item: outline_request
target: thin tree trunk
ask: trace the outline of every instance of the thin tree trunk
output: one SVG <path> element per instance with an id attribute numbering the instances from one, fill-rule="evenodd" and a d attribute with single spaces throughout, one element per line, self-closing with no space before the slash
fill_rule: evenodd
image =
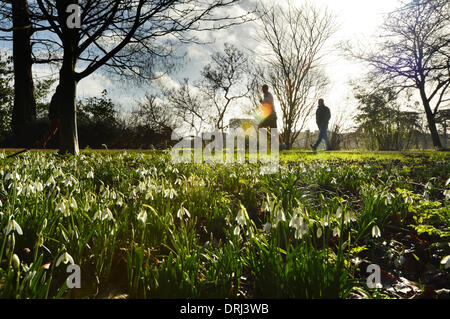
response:
<path id="1" fill-rule="evenodd" d="M 34 95 L 34 87 L 32 73 L 32 50 L 30 41 L 32 33 L 27 0 L 14 0 L 12 3 L 14 32 L 13 30 L 13 53 L 15 80 L 14 89 L 15 87 L 14 103 L 12 119 L 12 127 L 14 135 L 19 139 L 18 142 L 22 144 L 30 124 L 36 119 L 36 103 Z"/>

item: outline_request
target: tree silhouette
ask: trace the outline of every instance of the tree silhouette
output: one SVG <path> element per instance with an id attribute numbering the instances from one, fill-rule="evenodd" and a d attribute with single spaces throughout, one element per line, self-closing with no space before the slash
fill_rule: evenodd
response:
<path id="1" fill-rule="evenodd" d="M 263 6 L 260 15 L 260 30 L 259 39 L 267 45 L 264 51 L 258 53 L 262 54 L 265 74 L 259 74 L 259 82 L 268 84 L 277 97 L 281 108 L 283 124 L 283 139 L 289 149 L 312 114 L 318 98 L 328 81 L 320 68 L 320 60 L 322 56 L 322 49 L 335 30 L 334 17 L 326 11 L 314 6 L 310 3 L 306 3 L 297 8 L 290 0 L 286 8 L 278 4 L 268 8 Z"/>
<path id="2" fill-rule="evenodd" d="M 367 56 L 360 56 L 374 67 L 373 78 L 384 84 L 388 83 L 397 90 L 412 89 L 418 90 L 427 119 L 434 146 L 438 148 L 442 147 L 436 127 L 436 116 L 441 105 L 449 100 L 448 95 L 448 90 L 450 83 L 450 28 L 449 2 L 445 0 L 413 0 L 388 15 L 383 27 L 382 44 Z"/>
<path id="3" fill-rule="evenodd" d="M 200 2 L 192 0 L 125 0 L 115 1 L 85 0 L 81 1 L 75 0 L 37 0 L 40 9 L 53 33 L 57 35 L 57 45 L 62 46 L 63 53 L 60 74 L 60 84 L 62 88 L 61 111 L 61 138 L 60 152 L 79 153 L 76 117 L 76 89 L 79 82 L 104 66 L 110 67 L 123 75 L 132 75 L 150 79 L 154 77 L 154 70 L 157 59 L 165 59 L 173 55 L 173 46 L 176 41 L 192 42 L 192 31 L 214 30 L 245 22 L 247 15 L 234 15 L 224 10 L 239 2 L 238 0 L 209 0 Z M 80 27 L 73 27 L 70 22 L 75 18 L 72 8 L 80 8 Z"/>

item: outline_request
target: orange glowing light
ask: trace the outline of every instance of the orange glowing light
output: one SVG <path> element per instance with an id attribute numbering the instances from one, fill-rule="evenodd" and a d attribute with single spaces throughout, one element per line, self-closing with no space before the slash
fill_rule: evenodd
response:
<path id="1" fill-rule="evenodd" d="M 260 106 L 257 111 L 257 115 L 258 119 L 262 121 L 268 118 L 272 113 L 272 107 L 269 103 L 265 103 Z"/>

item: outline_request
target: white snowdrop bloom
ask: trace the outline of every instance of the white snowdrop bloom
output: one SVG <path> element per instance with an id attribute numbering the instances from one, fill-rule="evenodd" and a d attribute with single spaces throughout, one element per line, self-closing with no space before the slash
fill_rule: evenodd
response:
<path id="1" fill-rule="evenodd" d="M 180 220 L 181 219 L 186 215 L 189 219 L 191 216 L 189 212 L 185 207 L 181 206 L 179 210 L 177 212 L 177 216 Z"/>
<path id="2" fill-rule="evenodd" d="M 146 210 L 143 210 L 138 214 L 137 219 L 145 225 L 147 218 L 147 214 Z"/>
<path id="3" fill-rule="evenodd" d="M 72 179 L 71 179 L 69 177 L 65 178 L 62 182 L 66 187 L 72 187 L 73 183 L 72 184 Z"/>
<path id="4" fill-rule="evenodd" d="M 264 232 L 268 233 L 272 227 L 271 223 L 267 222 L 268 223 L 264 224 L 263 229 Z"/>
<path id="5" fill-rule="evenodd" d="M 5 235 L 7 236 L 10 232 L 14 231 L 18 233 L 16 234 L 23 235 L 23 232 L 20 226 L 14 219 L 10 219 L 5 230 Z"/>
<path id="6" fill-rule="evenodd" d="M 409 196 L 406 196 L 405 200 L 405 204 L 413 204 L 414 201 L 413 201 L 412 197 L 408 195 Z"/>
<path id="7" fill-rule="evenodd" d="M 342 208 L 340 207 L 339 206 L 336 212 L 336 218 L 339 219 L 341 218 L 342 214 Z"/>
<path id="8" fill-rule="evenodd" d="M 23 187 L 21 183 L 19 183 L 21 182 L 17 183 L 16 188 L 16 195 L 18 196 L 22 193 L 23 189 Z"/>
<path id="9" fill-rule="evenodd" d="M 35 194 L 36 193 L 35 186 L 31 184 L 28 184 L 26 187 L 25 193 L 27 196 L 33 194 Z"/>
<path id="10" fill-rule="evenodd" d="M 74 263 L 74 261 L 71 255 L 66 252 L 64 252 L 58 259 L 56 263 L 56 267 L 58 267 L 59 266 L 61 262 L 65 264 L 69 263 L 73 265 Z"/>
<path id="11" fill-rule="evenodd" d="M 345 213 L 344 220 L 344 224 L 346 224 L 350 223 L 354 221 L 356 221 L 355 215 L 354 215 L 353 211 L 347 211 L 349 212 Z"/>
<path id="12" fill-rule="evenodd" d="M 298 229 L 300 228 L 303 222 L 303 218 L 298 214 L 295 214 L 291 219 L 289 225 L 289 227 L 292 227 Z"/>
<path id="13" fill-rule="evenodd" d="M 269 201 L 264 201 L 262 209 L 264 211 L 268 211 L 269 213 L 270 209 L 270 205 Z"/>
<path id="14" fill-rule="evenodd" d="M 3 152 L 0 153 L 0 158 L 3 159 L 5 158 L 5 156 Z"/>
<path id="15" fill-rule="evenodd" d="M 56 183 L 52 175 L 50 175 L 50 176 L 45 184 L 46 187 L 50 185 L 55 185 Z"/>
<path id="16" fill-rule="evenodd" d="M 274 222 L 274 225 L 279 225 L 277 224 L 281 221 L 286 221 L 286 219 L 283 209 L 280 207 L 278 207 L 276 215 Z"/>
<path id="17" fill-rule="evenodd" d="M 247 221 L 247 217 L 248 215 L 246 209 L 242 204 L 241 207 L 236 217 L 237 224 L 242 226 L 246 225 Z"/>
<path id="18" fill-rule="evenodd" d="M 322 223 L 324 227 L 327 227 L 329 224 L 329 215 L 325 215 L 327 216 L 324 216 Z"/>
<path id="19" fill-rule="evenodd" d="M 108 220 L 114 220 L 113 215 L 109 208 L 106 208 L 102 210 L 98 210 L 94 216 L 93 220 L 97 220 L 97 219 L 101 221 Z"/>
<path id="20" fill-rule="evenodd" d="M 62 202 L 57 203 L 55 207 L 57 211 L 59 211 L 63 213 L 64 217 L 66 217 L 70 216 L 70 212 L 69 207 L 66 201 L 64 199 L 60 201 Z"/>
<path id="21" fill-rule="evenodd" d="M 147 192 L 145 196 L 145 200 L 151 199 L 152 201 L 154 198 L 151 190 L 147 191 Z"/>
<path id="22" fill-rule="evenodd" d="M 18 256 L 19 255 L 13 254 L 12 258 L 11 263 L 14 269 L 19 269 L 20 265 L 20 260 Z"/>
<path id="23" fill-rule="evenodd" d="M 164 190 L 164 197 L 170 197 L 168 198 L 172 199 L 177 196 L 177 192 L 173 188 L 169 188 L 169 189 Z"/>
<path id="24" fill-rule="evenodd" d="M 340 230 L 338 226 L 336 226 L 333 230 L 333 237 L 340 236 Z"/>
<path id="25" fill-rule="evenodd" d="M 450 255 L 445 256 L 441 261 L 440 264 L 444 266 L 444 269 L 449 269 L 450 267 Z"/>
<path id="26" fill-rule="evenodd" d="M 8 172 L 5 177 L 5 180 L 14 180 L 19 181 L 20 179 L 20 175 L 16 172 Z"/>
<path id="27" fill-rule="evenodd" d="M 318 237 L 316 238 L 321 238 L 322 234 L 322 228 L 320 227 L 318 227 L 316 236 Z"/>
<path id="28" fill-rule="evenodd" d="M 39 180 L 35 182 L 35 187 L 37 192 L 42 192 L 43 190 L 43 186 L 42 184 Z"/>
<path id="29" fill-rule="evenodd" d="M 79 208 L 78 207 L 77 203 L 75 199 L 76 198 L 71 197 L 69 201 L 70 208 L 71 207 L 75 209 Z"/>
<path id="30" fill-rule="evenodd" d="M 233 232 L 235 236 L 238 236 L 240 233 L 240 226 L 239 225 L 235 225 L 237 226 L 235 227 Z"/>
<path id="31" fill-rule="evenodd" d="M 93 179 L 94 177 L 94 173 L 92 170 L 88 172 L 87 175 L 87 179 Z"/>
<path id="32" fill-rule="evenodd" d="M 450 189 L 446 190 L 443 192 L 443 194 L 446 200 L 450 200 Z"/>
<path id="33" fill-rule="evenodd" d="M 121 197 L 118 197 L 117 202 L 116 200 L 116 205 L 120 206 L 120 208 L 123 204 L 123 201 Z"/>
<path id="34" fill-rule="evenodd" d="M 302 222 L 301 226 L 299 227 L 301 228 L 297 230 L 300 232 L 300 238 L 304 237 L 303 236 L 308 234 L 309 232 L 309 228 L 307 223 L 306 222 Z"/>
<path id="35" fill-rule="evenodd" d="M 378 226 L 376 225 L 375 224 L 372 228 L 372 237 L 376 238 L 381 237 L 381 232 Z"/>

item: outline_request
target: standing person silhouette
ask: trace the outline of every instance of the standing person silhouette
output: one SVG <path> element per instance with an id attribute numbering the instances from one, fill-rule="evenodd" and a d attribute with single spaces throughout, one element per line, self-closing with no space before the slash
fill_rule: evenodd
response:
<path id="1" fill-rule="evenodd" d="M 330 142 L 327 135 L 328 125 L 331 117 L 331 113 L 329 108 L 326 105 L 325 107 L 324 100 L 319 98 L 318 103 L 318 107 L 316 113 L 316 122 L 318 126 L 319 130 L 319 135 L 317 140 L 315 144 L 314 145 L 310 145 L 314 152 L 315 151 L 316 151 L 318 147 L 322 140 L 323 139 L 325 140 L 326 144 L 326 149 L 327 151 L 331 150 L 331 147 Z"/>
<path id="2" fill-rule="evenodd" d="M 47 144 L 50 140 L 57 132 L 61 126 L 60 113 L 61 93 L 62 95 L 61 85 L 58 85 L 54 94 L 51 100 L 49 110 L 49 115 L 50 125 L 49 129 L 46 133 L 41 140 L 41 145 L 45 148 Z"/>
<path id="3" fill-rule="evenodd" d="M 261 87 L 264 95 L 264 99 L 260 99 L 261 106 L 259 112 L 259 116 L 262 121 L 258 126 L 258 130 L 261 128 L 265 128 L 269 130 L 273 129 L 277 129 L 277 116 L 275 111 L 274 100 L 273 95 L 269 91 L 269 86 L 265 84 Z M 282 150 L 287 148 L 283 142 L 280 134 L 278 134 L 280 146 L 281 151 Z"/>

